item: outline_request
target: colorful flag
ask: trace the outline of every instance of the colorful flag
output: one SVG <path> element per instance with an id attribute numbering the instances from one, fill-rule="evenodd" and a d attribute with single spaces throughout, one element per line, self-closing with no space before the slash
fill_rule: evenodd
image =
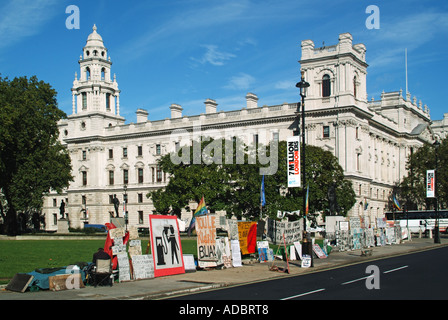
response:
<path id="1" fill-rule="evenodd" d="M 205 203 L 204 197 L 202 197 L 201 201 L 200 201 L 196 210 L 193 215 L 188 231 L 188 235 L 190 235 L 192 230 L 195 228 L 195 223 L 196 217 L 208 214 L 208 212 Z"/>
<path id="2" fill-rule="evenodd" d="M 367 209 L 369 205 L 369 202 L 368 204 L 367 199 L 365 199 L 364 204 L 364 210 L 368 210 Z"/>
<path id="3" fill-rule="evenodd" d="M 306 207 L 305 216 L 308 215 L 309 209 L 309 183 L 307 186 L 306 201 Z"/>
<path id="4" fill-rule="evenodd" d="M 394 193 L 393 195 L 393 203 L 396 208 L 398 211 L 402 211 L 402 209 Z"/>
<path id="5" fill-rule="evenodd" d="M 263 174 L 262 180 L 260 194 L 260 202 L 262 207 L 266 205 L 265 194 L 264 177 L 264 176 Z"/>

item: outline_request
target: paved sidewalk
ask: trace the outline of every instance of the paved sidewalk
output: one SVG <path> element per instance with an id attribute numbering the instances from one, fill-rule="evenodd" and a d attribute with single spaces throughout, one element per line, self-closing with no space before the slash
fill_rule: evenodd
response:
<path id="1" fill-rule="evenodd" d="M 416 238 L 398 245 L 391 245 L 373 248 L 372 256 L 365 257 L 361 255 L 361 250 L 341 252 L 332 252 L 327 259 L 314 259 L 314 268 L 300 268 L 300 261 L 290 261 L 290 274 L 269 270 L 273 262 L 263 263 L 251 263 L 245 264 L 241 267 L 219 270 L 200 271 L 145 280 L 117 283 L 110 287 L 94 287 L 88 286 L 83 289 L 59 291 L 44 291 L 20 293 L 8 291 L 4 289 L 0 289 L 0 300 L 116 300 L 161 299 L 180 294 L 249 283 L 319 271 L 346 265 L 375 260 L 381 258 L 436 248 L 443 246 L 448 246 L 448 239 L 441 239 L 442 244 L 434 244 L 434 239 L 424 238 L 420 239 Z M 275 266 L 285 267 L 287 262 L 279 261 L 274 261 Z"/>

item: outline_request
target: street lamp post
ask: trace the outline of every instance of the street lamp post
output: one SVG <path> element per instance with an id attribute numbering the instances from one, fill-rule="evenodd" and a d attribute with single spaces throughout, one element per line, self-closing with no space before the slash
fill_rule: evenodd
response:
<path id="1" fill-rule="evenodd" d="M 124 214 L 126 229 L 127 230 L 128 219 L 127 202 L 127 187 L 126 183 L 123 187 L 124 191 L 124 200 L 123 198 L 124 206 Z"/>
<path id="2" fill-rule="evenodd" d="M 438 161 L 438 149 L 441 143 L 437 140 L 433 143 L 435 150 L 435 162 L 434 183 L 434 189 L 435 209 L 435 213 L 436 219 L 435 224 L 435 228 L 434 243 L 441 243 L 440 241 L 439 224 L 438 205 L 437 184 Z"/>
<path id="3" fill-rule="evenodd" d="M 301 118 L 302 138 L 301 158 L 302 170 L 302 177 L 303 199 L 303 253 L 308 254 L 311 258 L 311 265 L 313 265 L 311 239 L 308 239 L 308 235 L 306 229 L 306 196 L 307 198 L 306 191 L 305 158 L 305 98 L 307 93 L 307 89 L 310 85 L 304 78 L 304 71 L 301 71 L 301 81 L 296 84 L 296 87 L 300 89 L 301 103 L 302 108 L 301 112 L 302 120 Z M 296 116 L 299 117 L 298 111 Z"/>

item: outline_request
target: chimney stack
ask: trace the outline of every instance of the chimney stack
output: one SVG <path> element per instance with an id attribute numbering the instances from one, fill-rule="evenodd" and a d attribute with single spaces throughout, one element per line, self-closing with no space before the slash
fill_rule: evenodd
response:
<path id="1" fill-rule="evenodd" d="M 176 104 L 172 104 L 170 108 L 171 110 L 171 119 L 178 118 L 182 117 L 182 112 L 183 108 L 180 105 Z"/>
<path id="2" fill-rule="evenodd" d="M 206 114 L 215 113 L 216 113 L 217 109 L 217 105 L 218 105 L 215 100 L 211 99 L 207 99 L 204 103 L 206 107 Z"/>
<path id="3" fill-rule="evenodd" d="M 258 107 L 257 100 L 258 102 L 258 99 L 257 95 L 252 93 L 248 93 L 246 96 L 247 105 L 247 109 L 256 108 Z"/>

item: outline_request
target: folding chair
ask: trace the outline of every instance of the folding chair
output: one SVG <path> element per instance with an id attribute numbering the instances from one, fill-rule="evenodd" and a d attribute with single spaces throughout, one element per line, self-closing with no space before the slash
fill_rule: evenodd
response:
<path id="1" fill-rule="evenodd" d="M 96 267 L 92 274 L 93 278 L 93 284 L 95 288 L 99 285 L 107 285 L 111 286 L 113 285 L 111 260 L 110 259 L 104 260 L 106 259 L 98 259 L 96 263 Z"/>

